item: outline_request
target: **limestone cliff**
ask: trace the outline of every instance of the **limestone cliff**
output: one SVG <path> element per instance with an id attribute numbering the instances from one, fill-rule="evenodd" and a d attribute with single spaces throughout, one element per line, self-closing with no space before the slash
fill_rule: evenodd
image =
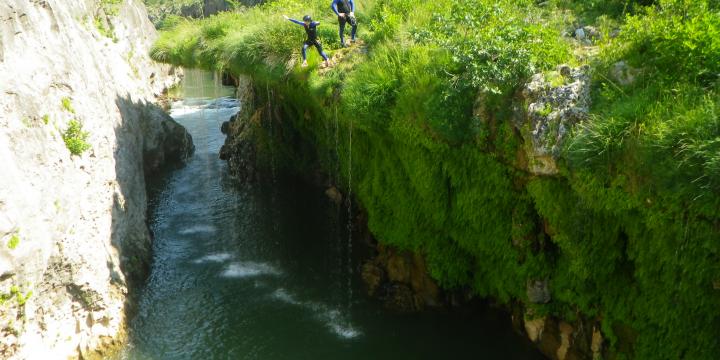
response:
<path id="1" fill-rule="evenodd" d="M 168 161 L 182 159 L 192 151 L 192 141 L 187 132 L 152 103 L 161 92 L 177 80 L 172 68 L 153 63 L 146 54 L 157 35 L 140 0 L 108 1 L 86 0 L 5 0 L 0 3 L 0 211 L 0 358 L 50 358 L 85 357 L 116 342 L 124 333 L 125 312 L 130 307 L 128 290 L 141 279 L 149 261 L 150 235 L 146 225 L 145 171 L 156 169 Z M 88 149 L 78 155 L 72 155 L 63 141 L 71 122 L 82 126 Z"/>

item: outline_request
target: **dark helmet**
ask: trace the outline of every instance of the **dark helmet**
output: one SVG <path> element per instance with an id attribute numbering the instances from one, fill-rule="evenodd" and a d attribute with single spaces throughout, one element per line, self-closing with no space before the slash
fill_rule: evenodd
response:
<path id="1" fill-rule="evenodd" d="M 311 22 L 312 20 L 311 16 L 310 15 L 306 15 L 303 17 L 303 21 L 306 22 Z"/>

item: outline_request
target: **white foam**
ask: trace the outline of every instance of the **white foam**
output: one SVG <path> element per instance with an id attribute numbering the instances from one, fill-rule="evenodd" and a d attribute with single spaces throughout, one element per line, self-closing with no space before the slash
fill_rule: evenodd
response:
<path id="1" fill-rule="evenodd" d="M 295 297 L 288 293 L 285 289 L 281 288 L 280 288 L 273 292 L 272 297 L 283 302 L 294 305 L 302 305 L 302 303 L 296 300 Z"/>
<path id="2" fill-rule="evenodd" d="M 320 312 L 319 316 L 328 328 L 337 335 L 345 339 L 350 339 L 355 338 L 361 335 L 360 331 L 354 328 L 350 322 L 344 319 L 344 317 L 340 311 L 336 309 L 329 309 L 325 308 Z"/>
<path id="3" fill-rule="evenodd" d="M 178 233 L 181 235 L 186 235 L 202 233 L 215 233 L 217 230 L 217 228 L 213 226 L 209 225 L 196 225 L 179 231 Z"/>
<path id="4" fill-rule="evenodd" d="M 354 328 L 350 324 L 346 325 L 338 323 L 328 323 L 330 327 L 335 334 L 345 339 L 351 339 L 356 338 L 362 335 L 362 333 Z"/>
<path id="5" fill-rule="evenodd" d="M 210 254 L 202 257 L 193 261 L 193 263 L 199 264 L 211 262 L 218 263 L 224 262 L 231 259 L 232 255 L 228 253 L 217 253 L 213 254 Z"/>
<path id="6" fill-rule="evenodd" d="M 234 262 L 229 264 L 221 274 L 221 276 L 231 278 L 244 278 L 268 275 L 275 276 L 281 275 L 281 272 L 269 264 L 253 262 Z"/>
<path id="7" fill-rule="evenodd" d="M 362 332 L 355 328 L 338 309 L 331 308 L 324 304 L 310 301 L 300 301 L 286 290 L 282 288 L 280 288 L 273 292 L 272 297 L 277 300 L 281 301 L 285 303 L 301 307 L 312 312 L 314 317 L 325 325 L 331 332 L 344 339 L 352 339 L 361 336 Z"/>

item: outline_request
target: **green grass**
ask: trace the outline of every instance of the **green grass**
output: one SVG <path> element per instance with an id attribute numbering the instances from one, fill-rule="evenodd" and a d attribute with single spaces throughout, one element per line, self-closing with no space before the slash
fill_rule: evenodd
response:
<path id="1" fill-rule="evenodd" d="M 470 288 L 477 295 L 505 302 L 526 301 L 525 285 L 529 279 L 549 279 L 553 301 L 545 305 L 530 305 L 536 313 L 570 319 L 583 318 L 601 327 L 612 350 L 627 358 L 720 358 L 720 296 L 714 287 L 720 280 L 720 129 L 718 87 L 720 22 L 716 3 L 661 0 L 648 9 L 643 1 L 551 1 L 540 7 L 533 1 L 450 1 L 370 0 L 359 3 L 360 35 L 367 44 L 367 53 L 351 55 L 322 75 L 314 69 L 318 57 L 310 53 L 311 69 L 297 67 L 303 30 L 279 18 L 282 13 L 299 18 L 307 12 L 321 21 L 320 35 L 331 54 L 339 52 L 335 21 L 323 1 L 280 0 L 242 12 L 221 14 L 202 21 L 180 20 L 162 33 L 151 54 L 157 61 L 251 75 L 255 81 L 258 109 L 270 100 L 283 118 L 273 123 L 273 132 L 260 126 L 256 132 L 260 162 L 270 157 L 302 172 L 318 162 L 341 187 L 352 170 L 352 192 L 369 215 L 369 227 L 381 243 L 424 253 L 432 276 L 446 288 Z M 573 129 L 556 177 L 531 177 L 523 170 L 522 142 L 511 123 L 522 105 L 517 94 L 532 73 L 551 73 L 559 63 L 591 63 L 593 72 L 591 117 Z M 572 43 L 564 35 L 573 25 L 597 25 L 605 35 L 598 41 L 599 55 L 591 59 L 574 59 Z M 622 85 L 612 79 L 611 68 L 621 59 L 640 71 L 634 84 Z M 608 34 L 616 28 L 621 29 L 618 38 Z M 271 119 L 262 117 L 259 123 L 267 125 Z M 556 85 L 566 80 L 550 77 Z"/>

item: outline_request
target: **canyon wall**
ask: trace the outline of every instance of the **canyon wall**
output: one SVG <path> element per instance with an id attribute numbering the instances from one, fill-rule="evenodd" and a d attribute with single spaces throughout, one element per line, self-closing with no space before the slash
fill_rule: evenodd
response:
<path id="1" fill-rule="evenodd" d="M 125 0 L 117 2 L 88 0 L 8 0 L 0 3 L 0 178 L 0 358 L 45 358 L 92 357 L 96 350 L 118 344 L 124 333 L 126 314 L 132 307 L 131 290 L 142 281 L 150 259 L 151 237 L 146 224 L 146 199 L 145 176 L 169 162 L 182 160 L 192 152 L 192 138 L 154 103 L 163 90 L 177 82 L 178 76 L 172 67 L 156 64 L 146 55 L 157 35 L 140 0 Z"/>

